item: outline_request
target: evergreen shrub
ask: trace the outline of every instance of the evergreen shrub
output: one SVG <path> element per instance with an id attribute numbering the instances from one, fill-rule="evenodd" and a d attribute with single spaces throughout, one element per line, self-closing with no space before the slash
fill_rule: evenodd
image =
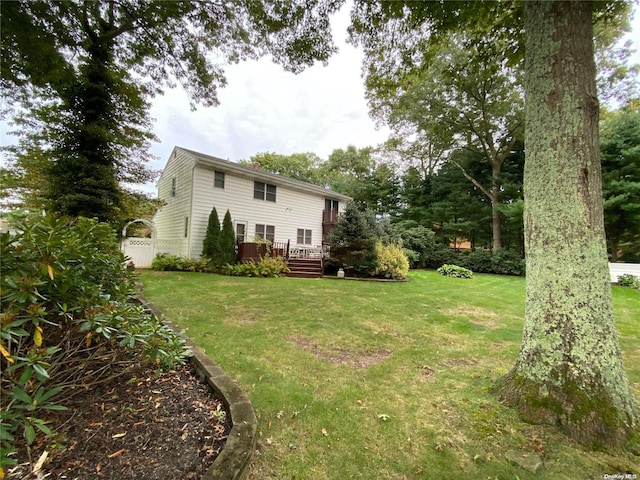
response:
<path id="1" fill-rule="evenodd" d="M 485 250 L 466 251 L 457 253 L 453 251 L 445 245 L 436 245 L 432 250 L 423 254 L 424 262 L 424 267 L 436 269 L 447 264 L 452 264 L 461 266 L 477 273 L 485 273 L 509 275 L 522 276 L 526 275 L 525 259 L 521 258 L 518 254 L 512 251 L 503 249 L 493 254 L 489 251 Z"/>
<path id="2" fill-rule="evenodd" d="M 220 254 L 218 266 L 222 266 L 228 264 L 234 264 L 236 261 L 236 237 L 230 212 L 231 211 L 227 210 L 224 217 L 219 239 L 219 246 Z"/>
<path id="3" fill-rule="evenodd" d="M 450 248 L 445 245 L 440 244 L 436 244 L 432 250 L 428 251 L 423 254 L 425 268 L 432 268 L 436 269 L 445 264 L 450 264 L 456 262 L 457 256 Z"/>
<path id="4" fill-rule="evenodd" d="M 455 264 L 466 268 L 474 272 L 481 273 L 493 273 L 492 262 L 492 255 L 491 251 L 481 249 L 477 249 L 472 251 L 464 251 L 456 254 Z"/>
<path id="5" fill-rule="evenodd" d="M 509 250 L 502 249 L 491 255 L 491 271 L 487 273 L 493 273 L 506 275 L 525 276 L 526 272 L 525 260 L 518 254 Z"/>
<path id="6" fill-rule="evenodd" d="M 400 235 L 405 252 L 412 268 L 425 268 L 431 253 L 436 248 L 435 233 L 431 230 L 423 226 L 414 226 L 407 228 L 401 229 Z"/>
<path id="7" fill-rule="evenodd" d="M 209 215 L 207 227 L 203 244 L 202 256 L 211 259 L 213 263 L 217 263 L 221 253 L 220 236 L 221 238 L 220 223 L 216 208 L 214 207 Z"/>
<path id="8" fill-rule="evenodd" d="M 374 275 L 376 268 L 375 244 L 388 233 L 377 223 L 373 212 L 360 210 L 354 202 L 349 202 L 346 206 L 344 214 L 339 217 L 333 229 L 329 235 L 329 240 L 331 256 L 336 264 L 351 267 L 357 275 L 366 276 Z"/>
<path id="9" fill-rule="evenodd" d="M 84 218 L 72 222 L 33 216 L 15 226 L 16 234 L 5 234 L 0 237 L 0 253 L 2 260 L 0 308 L 2 312 L 2 328 L 0 332 L 0 352 L 2 401 L 0 405 L 0 466 L 27 460 L 14 457 L 16 440 L 20 435 L 29 446 L 40 436 L 53 433 L 47 423 L 47 410 L 64 410 L 64 393 L 67 388 L 90 388 L 105 375 L 114 375 L 110 365 L 118 363 L 123 374 L 143 362 L 154 366 L 168 368 L 185 360 L 189 353 L 181 339 L 142 306 L 132 301 L 135 290 L 135 274 L 127 270 L 125 256 L 120 252 L 115 231 L 107 224 Z"/>

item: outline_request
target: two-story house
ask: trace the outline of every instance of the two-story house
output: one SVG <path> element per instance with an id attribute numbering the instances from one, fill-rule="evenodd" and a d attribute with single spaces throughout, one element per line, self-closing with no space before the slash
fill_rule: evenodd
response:
<path id="1" fill-rule="evenodd" d="M 215 207 L 221 223 L 225 214 L 229 209 L 238 242 L 250 242 L 257 238 L 288 244 L 293 248 L 310 247 L 321 247 L 326 239 L 326 234 L 350 198 L 326 188 L 271 173 L 179 147 L 175 147 L 163 171 L 158 183 L 158 198 L 165 202 L 154 218 L 156 245 L 156 254 L 164 251 L 191 258 L 198 258 L 201 254 L 210 212 Z"/>

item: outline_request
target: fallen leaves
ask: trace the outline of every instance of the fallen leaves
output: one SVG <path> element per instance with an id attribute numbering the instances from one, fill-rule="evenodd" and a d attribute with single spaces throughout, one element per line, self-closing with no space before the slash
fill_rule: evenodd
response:
<path id="1" fill-rule="evenodd" d="M 191 478 L 190 475 L 202 475 L 224 446 L 230 427 L 223 405 L 212 397 L 208 385 L 199 382 L 185 367 L 177 374 L 166 374 L 156 377 L 141 369 L 130 373 L 138 376 L 117 378 L 95 389 L 80 393 L 74 398 L 73 422 L 68 422 L 68 412 L 56 412 L 57 419 L 51 421 L 60 425 L 60 434 L 70 439 L 68 448 L 47 459 L 47 468 L 52 478 L 92 478 L 98 475 L 105 478 L 131 478 L 132 467 L 143 472 L 151 465 L 159 478 Z M 226 418 L 224 423 L 217 421 Z"/>

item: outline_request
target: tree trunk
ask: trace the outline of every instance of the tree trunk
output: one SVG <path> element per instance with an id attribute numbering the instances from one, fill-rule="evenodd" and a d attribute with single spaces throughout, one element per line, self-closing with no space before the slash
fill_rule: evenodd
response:
<path id="1" fill-rule="evenodd" d="M 525 241 L 527 269 L 525 321 L 522 346 L 514 368 L 500 383 L 498 389 L 503 401 L 518 407 L 523 418 L 528 421 L 558 425 L 571 437 L 590 448 L 619 447 L 626 442 L 630 433 L 638 424 L 638 408 L 624 370 L 613 315 L 604 228 L 598 137 L 598 103 L 596 94 L 590 1 L 527 1 L 525 6 L 526 56 L 526 156 L 524 178 L 525 208 Z"/>
<path id="2" fill-rule="evenodd" d="M 492 164 L 492 184 L 490 200 L 491 200 L 492 220 L 492 252 L 495 253 L 501 249 L 502 249 L 502 218 L 499 209 L 499 205 L 500 201 L 499 197 L 500 187 L 500 181 L 499 177 L 501 169 L 501 162 L 494 161 Z"/>
<path id="3" fill-rule="evenodd" d="M 618 258 L 618 246 L 619 244 L 617 235 L 616 235 L 609 237 L 610 247 L 611 245 L 610 252 L 610 261 L 613 263 L 617 262 Z"/>

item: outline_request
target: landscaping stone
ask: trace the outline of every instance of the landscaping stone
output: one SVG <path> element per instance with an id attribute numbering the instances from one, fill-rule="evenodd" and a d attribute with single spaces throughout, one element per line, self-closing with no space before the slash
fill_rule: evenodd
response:
<path id="1" fill-rule="evenodd" d="M 525 451 L 517 450 L 513 450 L 505 452 L 505 457 L 509 462 L 513 463 L 530 472 L 534 474 L 543 466 L 543 462 L 541 457 L 537 454 Z"/>

